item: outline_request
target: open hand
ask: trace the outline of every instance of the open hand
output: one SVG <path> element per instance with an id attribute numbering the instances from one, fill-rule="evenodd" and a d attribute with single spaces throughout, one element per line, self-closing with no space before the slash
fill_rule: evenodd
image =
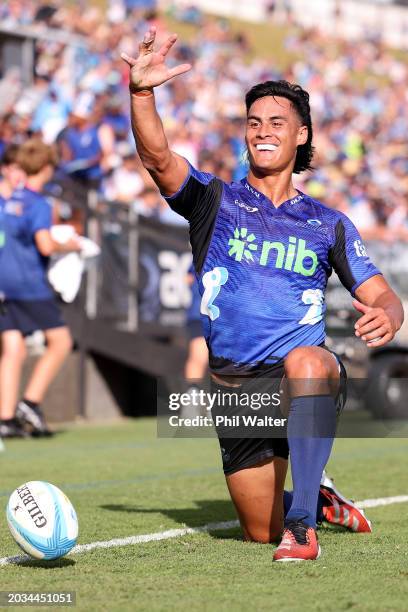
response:
<path id="1" fill-rule="evenodd" d="M 380 307 L 370 307 L 354 299 L 353 304 L 354 308 L 363 314 L 359 319 L 355 325 L 355 335 L 360 338 L 366 343 L 368 348 L 376 348 L 384 345 L 392 340 L 397 330 L 395 323 L 384 309 Z"/>
<path id="2" fill-rule="evenodd" d="M 139 45 L 139 55 L 136 59 L 131 57 L 124 53 L 121 54 L 122 59 L 130 66 L 130 91 L 135 92 L 153 88 L 169 80 L 192 69 L 190 64 L 181 64 L 170 69 L 166 66 L 165 61 L 166 56 L 177 39 L 177 35 L 173 33 L 156 53 L 154 50 L 154 45 L 156 34 L 156 27 L 151 27 L 145 35 L 143 40 Z"/>

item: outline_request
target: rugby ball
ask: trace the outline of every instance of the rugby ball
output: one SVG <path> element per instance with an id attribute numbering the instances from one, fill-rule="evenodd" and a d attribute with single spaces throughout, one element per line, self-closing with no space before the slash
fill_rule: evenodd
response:
<path id="1" fill-rule="evenodd" d="M 24 551 L 34 558 L 47 560 L 56 559 L 65 555 L 72 549 L 76 542 L 78 534 L 78 522 L 76 513 L 70 501 L 60 489 L 49 483 L 41 481 L 31 481 L 20 486 L 10 496 L 7 507 L 7 520 L 12 535 L 17 543 Z"/>

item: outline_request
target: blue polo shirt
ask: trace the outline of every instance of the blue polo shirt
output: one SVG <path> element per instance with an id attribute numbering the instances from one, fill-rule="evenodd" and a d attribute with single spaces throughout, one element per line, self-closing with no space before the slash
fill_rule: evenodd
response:
<path id="1" fill-rule="evenodd" d="M 48 283 L 47 274 L 48 258 L 41 255 L 35 244 L 35 235 L 39 230 L 51 228 L 51 207 L 43 195 L 26 188 L 15 190 L 10 199 L 0 198 L 0 289 L 7 299 L 20 300 L 45 300 L 53 297 L 53 293 Z"/>

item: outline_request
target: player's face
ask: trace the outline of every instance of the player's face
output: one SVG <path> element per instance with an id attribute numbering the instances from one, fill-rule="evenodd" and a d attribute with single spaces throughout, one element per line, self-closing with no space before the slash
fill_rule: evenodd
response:
<path id="1" fill-rule="evenodd" d="M 266 96 L 255 101 L 249 109 L 247 120 L 246 135 L 246 141 L 251 169 L 262 175 L 267 175 L 281 172 L 289 166 L 294 165 L 298 146 L 306 143 L 308 134 L 307 127 L 302 126 L 298 115 L 288 99 L 281 97 Z"/>

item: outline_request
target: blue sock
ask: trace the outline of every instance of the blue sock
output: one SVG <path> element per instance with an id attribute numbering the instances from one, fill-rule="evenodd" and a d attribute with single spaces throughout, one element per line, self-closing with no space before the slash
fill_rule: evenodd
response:
<path id="1" fill-rule="evenodd" d="M 316 513 L 321 476 L 324 468 L 329 458 L 334 439 L 336 424 L 336 407 L 333 399 L 330 395 L 320 396 L 305 396 L 294 398 L 291 403 L 291 407 L 288 420 L 288 439 L 293 485 L 294 489 L 292 503 L 285 520 L 301 520 L 306 524 L 314 528 L 316 527 Z"/>
<path id="2" fill-rule="evenodd" d="M 284 512 L 284 517 L 286 517 L 291 507 L 293 499 L 293 492 L 284 490 L 283 496 Z M 319 492 L 317 505 L 316 516 L 316 523 L 320 523 L 324 520 L 324 516 L 322 511 L 324 498 Z"/>
<path id="3" fill-rule="evenodd" d="M 284 490 L 283 496 L 284 514 L 285 519 L 291 507 L 293 499 L 293 492 L 288 491 Z"/>

